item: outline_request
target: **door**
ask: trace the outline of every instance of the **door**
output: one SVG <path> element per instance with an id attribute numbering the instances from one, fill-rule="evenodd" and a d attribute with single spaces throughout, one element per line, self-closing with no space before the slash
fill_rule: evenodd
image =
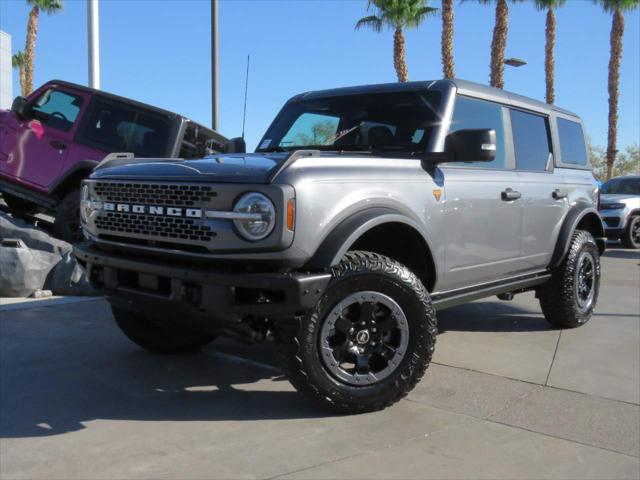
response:
<path id="1" fill-rule="evenodd" d="M 523 213 L 522 234 L 522 267 L 524 271 L 533 271 L 543 269 L 548 265 L 554 250 L 561 223 L 569 207 L 567 199 L 568 191 L 563 177 L 558 171 L 554 172 L 553 151 L 548 117 L 530 112 L 515 109 L 511 109 L 510 114 L 516 169 L 520 177 Z"/>
<path id="2" fill-rule="evenodd" d="M 520 200 L 520 184 L 518 174 L 513 169 L 513 162 L 505 136 L 505 118 L 508 113 L 506 108 L 498 104 L 468 97 L 457 96 L 450 132 L 465 129 L 496 129 L 496 158 L 491 162 L 475 162 L 460 164 L 443 164 L 442 168 L 446 198 L 444 204 L 447 246 L 446 251 L 446 290 L 503 279 L 518 273 L 521 267 L 520 259 L 521 243 L 522 207 Z"/>
<path id="3" fill-rule="evenodd" d="M 78 123 L 78 119 L 84 100 L 82 96 L 53 87 L 45 90 L 29 104 L 26 119 L 17 121 L 15 135 L 3 143 L 3 173 L 17 178 L 25 183 L 45 189 L 56 179 L 61 172 Z"/>

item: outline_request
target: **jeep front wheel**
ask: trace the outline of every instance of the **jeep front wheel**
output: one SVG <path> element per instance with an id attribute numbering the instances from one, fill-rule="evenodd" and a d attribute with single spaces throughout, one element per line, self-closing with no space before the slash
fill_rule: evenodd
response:
<path id="1" fill-rule="evenodd" d="M 598 298 L 600 279 L 600 263 L 599 252 L 596 242 L 588 231 L 576 230 L 573 235 L 566 255 L 562 263 L 552 274 L 551 280 L 541 287 L 538 292 L 542 310 L 546 319 L 554 325 L 563 328 L 575 328 L 587 322 L 591 317 Z"/>
<path id="2" fill-rule="evenodd" d="M 333 277 L 325 293 L 313 309 L 299 320 L 279 324 L 276 334 L 276 353 L 285 373 L 295 388 L 324 406 L 341 413 L 357 413 L 380 410 L 398 401 L 414 388 L 425 372 L 433 354 L 437 333 L 435 312 L 426 289 L 417 277 L 404 266 L 386 257 L 373 253 L 356 251 L 348 253 L 340 264 L 333 271 Z"/>
<path id="3" fill-rule="evenodd" d="M 165 323 L 147 316 L 112 307 L 113 316 L 117 324 L 125 335 L 133 342 L 139 346 L 154 353 L 167 354 L 177 354 L 194 352 L 202 348 L 215 339 L 215 335 L 193 331 L 187 328 L 173 324 Z"/>
<path id="4" fill-rule="evenodd" d="M 53 232 L 54 236 L 65 241 L 73 244 L 82 240 L 82 234 L 80 222 L 80 197 L 79 190 L 74 190 L 63 197 L 56 210 L 55 220 L 53 226 Z"/>

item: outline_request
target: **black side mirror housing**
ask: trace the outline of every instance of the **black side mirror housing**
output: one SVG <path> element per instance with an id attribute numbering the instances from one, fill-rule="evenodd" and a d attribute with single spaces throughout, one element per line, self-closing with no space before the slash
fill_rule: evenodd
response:
<path id="1" fill-rule="evenodd" d="M 226 148 L 226 153 L 246 153 L 246 144 L 244 138 L 240 137 L 235 137 L 228 140 Z"/>
<path id="2" fill-rule="evenodd" d="M 22 119 L 26 117 L 27 107 L 27 100 L 21 96 L 17 96 L 14 100 L 11 107 L 11 111 L 18 117 Z"/>
<path id="3" fill-rule="evenodd" d="M 448 135 L 445 140 L 445 151 L 447 159 L 444 161 L 457 162 L 475 162 L 479 161 L 490 162 L 495 159 L 497 147 L 496 138 L 496 133 L 494 129 L 466 129 L 455 132 Z"/>

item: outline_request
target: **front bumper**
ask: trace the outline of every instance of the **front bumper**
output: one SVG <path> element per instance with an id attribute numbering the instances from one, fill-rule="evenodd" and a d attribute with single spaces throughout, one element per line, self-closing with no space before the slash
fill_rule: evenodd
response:
<path id="1" fill-rule="evenodd" d="M 93 285 L 104 292 L 110 302 L 122 308 L 162 318 L 192 320 L 197 318 L 210 326 L 236 324 L 249 315 L 270 318 L 289 318 L 312 308 L 324 292 L 331 277 L 329 273 L 282 273 L 222 272 L 200 265 L 168 263 L 160 260 L 136 258 L 104 252 L 88 241 L 74 246 L 74 254 L 85 267 Z"/>
<path id="2" fill-rule="evenodd" d="M 623 208 L 618 210 L 600 210 L 600 214 L 602 218 L 607 238 L 618 238 L 623 234 L 626 224 L 628 214 Z"/>

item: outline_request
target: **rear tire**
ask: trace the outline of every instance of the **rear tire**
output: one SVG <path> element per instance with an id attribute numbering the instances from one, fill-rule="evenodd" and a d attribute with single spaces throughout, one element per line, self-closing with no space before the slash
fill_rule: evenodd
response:
<path id="1" fill-rule="evenodd" d="M 22 216 L 33 215 L 41 211 L 39 207 L 30 202 L 19 197 L 14 196 L 3 192 L 2 196 L 5 202 L 9 208 L 10 212 L 16 216 L 20 217 Z"/>
<path id="2" fill-rule="evenodd" d="M 640 215 L 636 215 L 629 219 L 627 227 L 624 232 L 621 238 L 622 244 L 628 248 L 636 249 L 640 249 Z"/>
<path id="3" fill-rule="evenodd" d="M 295 388 L 322 406 L 339 413 L 352 414 L 380 410 L 400 400 L 412 390 L 425 373 L 434 352 L 437 331 L 436 316 L 427 291 L 418 278 L 404 266 L 389 258 L 370 252 L 354 251 L 348 253 L 338 266 L 333 269 L 333 277 L 325 293 L 312 310 L 299 320 L 280 323 L 276 331 L 275 343 L 277 358 L 288 378 Z"/>
<path id="4" fill-rule="evenodd" d="M 598 298 L 600 278 L 600 263 L 599 252 L 596 242 L 588 231 L 576 230 L 572 237 L 568 251 L 562 263 L 552 274 L 552 278 L 538 290 L 541 307 L 545 317 L 551 324 L 561 328 L 574 328 L 582 325 L 590 320 Z"/>
<path id="5" fill-rule="evenodd" d="M 133 342 L 139 346 L 154 353 L 167 354 L 179 354 L 195 352 L 202 348 L 215 339 L 215 335 L 193 331 L 184 327 L 157 321 L 147 316 L 112 307 L 113 316 L 117 324 L 125 335 Z"/>
<path id="6" fill-rule="evenodd" d="M 53 226 L 53 235 L 58 238 L 70 243 L 77 243 L 83 239 L 80 221 L 80 197 L 79 190 L 75 190 L 70 192 L 64 197 L 57 207 L 55 219 Z"/>

